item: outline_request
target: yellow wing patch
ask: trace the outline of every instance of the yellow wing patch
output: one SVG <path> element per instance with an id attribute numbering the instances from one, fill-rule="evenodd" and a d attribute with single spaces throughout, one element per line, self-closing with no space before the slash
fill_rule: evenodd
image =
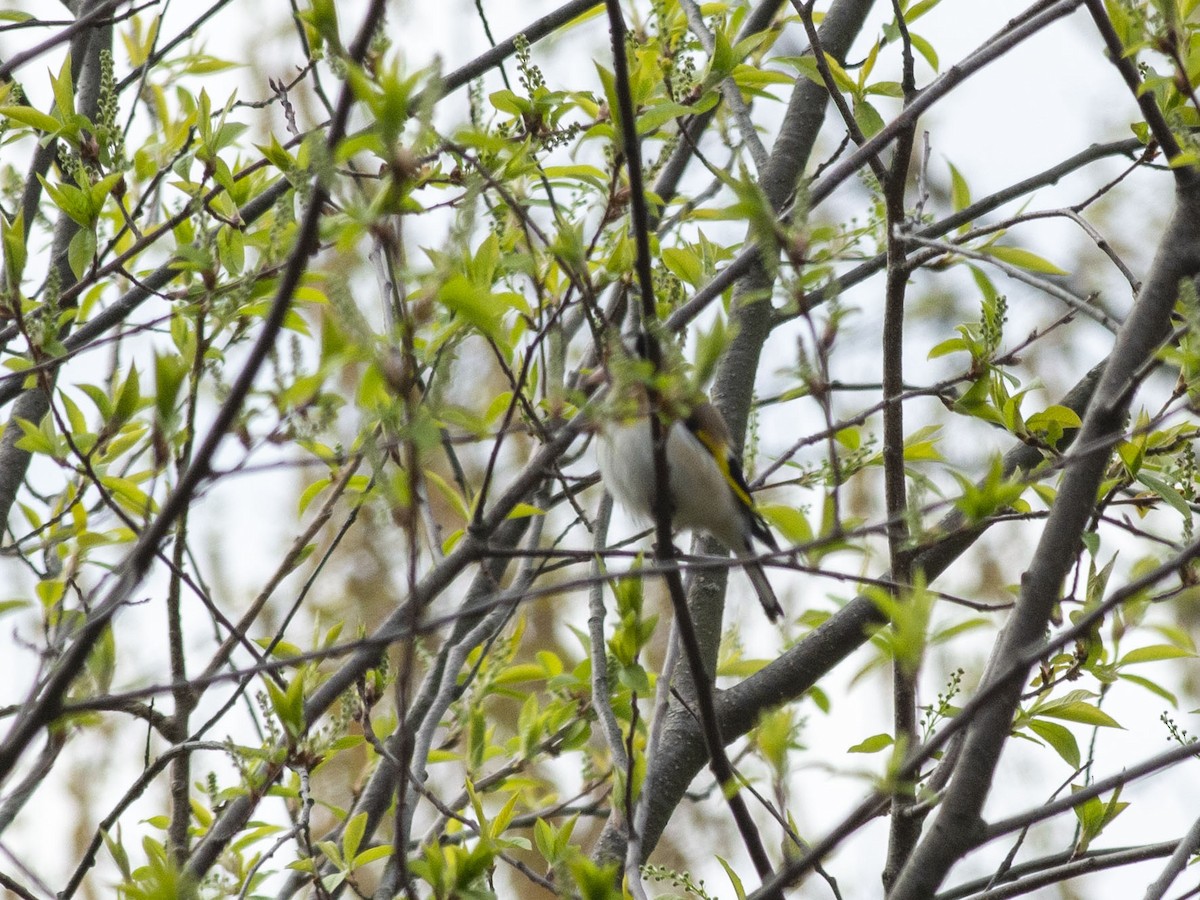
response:
<path id="1" fill-rule="evenodd" d="M 730 465 L 732 460 L 727 445 L 702 429 L 694 429 L 693 433 L 697 438 L 709 451 L 728 485 L 742 503 L 748 508 L 753 509 L 754 504 L 743 481 Z"/>

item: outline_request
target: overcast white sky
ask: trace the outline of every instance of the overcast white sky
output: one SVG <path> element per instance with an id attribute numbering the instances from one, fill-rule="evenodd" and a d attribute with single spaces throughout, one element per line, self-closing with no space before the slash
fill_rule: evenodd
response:
<path id="1" fill-rule="evenodd" d="M 955 162 L 979 197 L 1050 166 L 1093 142 L 1126 137 L 1136 108 L 1102 54 L 1087 18 L 1079 14 L 1048 29 L 970 80 L 943 103 L 926 123 L 932 145 L 931 178 L 946 183 L 946 159 Z M 226 558 L 221 574 L 233 595 L 254 593 L 262 575 L 257 558 L 275 558 L 295 529 L 295 481 L 286 473 L 254 478 L 252 492 L 242 480 L 219 485 L 200 508 L 200 532 L 230 547 L 262 548 L 262 552 Z M 389 28 L 414 68 L 439 57 L 446 71 L 469 59 L 488 46 L 470 2 L 416 3 L 393 3 Z M 287 22 L 288 3 L 261 4 L 251 16 L 248 4 L 233 3 L 201 36 L 209 53 L 236 59 L 253 52 L 263 68 L 285 76 L 301 61 Z M 839 699 L 830 718 L 804 706 L 811 723 L 804 736 L 814 759 L 833 758 L 863 737 L 868 723 L 880 721 L 891 700 L 874 679 L 850 685 L 853 662 L 822 685 Z M 915 27 L 938 49 L 944 69 L 996 31 L 1027 4 L 1003 0 L 946 0 Z M 1105 837 L 1105 845 L 1178 837 L 1196 814 L 1200 792 L 1180 793 L 1177 778 L 1169 791 L 1152 782 L 1128 788 L 1125 798 L 1136 802 Z M 807 835 L 815 837 L 860 799 L 867 783 L 845 770 L 877 770 L 880 758 L 854 757 L 834 777 L 824 768 L 801 768 L 793 781 L 796 820 Z M 1018 747 L 1006 756 L 1000 782 L 1028 785 L 1028 793 L 1013 790 L 992 798 L 988 814 L 998 815 L 1036 805 L 1069 771 L 1044 771 L 1046 754 Z M 856 866 L 855 859 L 878 857 L 887 823 L 879 822 L 858 832 L 828 865 L 848 898 L 877 896 L 874 865 Z M 534 49 L 552 79 L 596 81 L 589 46 L 608 64 L 602 23 L 597 19 L 569 38 L 573 52 L 552 57 Z M 1137 224 L 1161 218 L 1171 198 L 1169 177 L 1141 176 L 1113 199 Z M 60 815 L 41 804 L 27 812 L 3 839 L 21 858 L 32 859 Z M 1052 260 L 1073 259 L 1081 237 L 1066 225 L 1037 225 L 1021 231 L 1021 240 Z M 1135 759 L 1163 747 L 1162 731 L 1103 732 L 1100 759 Z M 1037 207 L 1077 202 L 1121 167 L 1113 164 L 1094 168 L 1034 197 Z M 1101 900 L 1126 898 L 1145 884 L 1145 867 L 1078 881 L 1082 895 Z M 485 1 L 496 38 L 507 36 L 554 3 Z M 17 701 L 30 673 L 28 657 L 0 654 L 0 704 Z M 243 100 L 267 95 L 266 84 L 247 83 L 244 71 L 212 78 L 207 87 L 217 106 L 235 82 Z M 133 774 L 115 769 L 127 747 L 105 760 L 76 758 L 75 765 L 99 765 L 113 783 L 96 814 L 123 791 Z M 1097 270 L 1077 274 L 1087 285 L 1108 287 L 1113 308 L 1125 308 L 1120 279 L 1098 262 Z M 57 69 L 59 59 L 49 56 L 18 73 L 37 102 L 46 96 L 46 67 Z M 1118 720 L 1145 721 L 1148 697 L 1125 696 L 1107 708 Z M 1151 254 L 1156 234 L 1152 232 L 1124 236 L 1144 249 L 1131 262 L 1140 273 Z M 195 6 L 176 2 L 168 11 L 167 35 L 191 20 Z M 146 673 L 162 673 L 163 648 L 139 647 Z M 150 604 L 125 615 L 145 617 L 148 634 L 159 635 L 161 610 Z M 732 895 L 715 863 L 699 873 L 720 896 Z M 61 884 L 64 860 L 43 858 L 41 872 L 53 886 Z M 0 59 L 21 48 L 28 33 L 0 34 Z M 45 15 L 45 2 L 0 0 L 0 9 L 22 8 Z M 354 27 L 360 3 L 338 3 L 345 30 Z M 761 451 L 766 457 L 790 443 L 767 430 Z M 849 298 L 869 312 L 876 281 Z M 780 366 L 788 365 L 792 348 L 782 341 L 772 347 Z M 935 653 L 928 666 L 933 690 L 940 688 L 940 661 Z M 156 795 L 129 816 L 130 826 L 162 800 Z M 797 896 L 828 896 L 820 882 L 810 882 Z M 277 523 L 276 533 L 264 532 L 264 521 Z M 501 86 L 493 74 L 487 81 L 489 91 Z M 1097 331 L 1096 357 L 1106 350 Z M 864 361 L 878 351 L 863 345 Z M 889 5 L 880 3 L 880 21 Z M 152 583 L 143 595 L 155 596 Z M 1008 844 L 993 849 L 1002 856 Z"/>

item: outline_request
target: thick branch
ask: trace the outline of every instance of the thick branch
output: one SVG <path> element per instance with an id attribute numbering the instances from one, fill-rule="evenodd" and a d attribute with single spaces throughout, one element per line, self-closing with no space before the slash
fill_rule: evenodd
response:
<path id="1" fill-rule="evenodd" d="M 0 524 L 6 522 L 29 465 L 31 453 L 16 446 L 24 432 L 15 424 L 18 418 L 39 424 L 49 408 L 50 396 L 54 381 L 52 375 L 42 375 L 37 386 L 26 393 L 14 411 L 0 441 Z M 111 48 L 112 26 L 108 25 L 74 31 L 71 43 L 72 58 L 80 60 L 76 103 L 77 111 L 93 122 L 97 118 L 101 76 L 100 53 Z M 49 258 L 53 280 L 64 290 L 76 280 L 68 261 L 68 247 L 80 226 L 64 212 L 58 216 Z M 43 154 L 35 154 L 34 169 L 30 177 L 40 185 L 39 171 L 44 165 L 48 171 L 50 160 Z M 87 5 L 81 18 L 89 18 L 99 7 L 100 13 L 107 12 L 108 5 L 94 2 Z M 27 185 L 23 206 L 33 204 L 41 193 L 31 185 Z M 27 235 L 33 221 L 33 215 L 26 218 Z"/>
<path id="2" fill-rule="evenodd" d="M 480 560 L 492 547 L 492 542 L 503 545 L 504 533 L 497 534 L 498 529 L 512 521 L 506 518 L 517 503 L 525 500 L 552 470 L 556 461 L 578 434 L 585 413 L 581 413 L 540 450 L 504 493 L 494 500 L 481 525 L 463 537 L 448 556 L 422 579 L 406 604 L 392 613 L 376 630 L 368 644 L 356 652 L 307 699 L 304 720 L 310 727 L 365 673 L 378 665 L 381 645 L 407 635 L 412 614 L 410 604 L 423 608 L 449 586 L 466 567 Z M 199 876 L 208 871 L 228 842 L 238 834 L 252 815 L 260 797 L 243 794 L 228 805 L 193 851 L 188 870 Z M 465 616 L 455 630 L 470 630 L 479 620 Z M 391 796 L 395 785 L 379 785 L 386 798 Z"/>
<path id="3" fill-rule="evenodd" d="M 861 169 L 868 158 L 879 153 L 917 118 L 968 78 L 1009 51 L 1015 46 L 1076 9 L 1085 0 L 1061 0 L 1015 28 L 1009 29 L 993 38 L 930 84 L 894 119 L 847 158 L 831 168 L 812 186 L 807 199 L 809 208 L 815 207 L 830 196 L 835 189 Z M 701 309 L 747 275 L 759 262 L 762 249 L 756 243 L 748 242 L 745 249 L 668 320 L 668 328 L 680 329 Z M 775 189 L 790 191 L 788 183 L 784 180 L 771 183 Z M 823 119 L 823 106 L 813 109 L 813 114 Z M 834 7 L 823 24 L 823 30 L 838 7 Z M 826 51 L 836 56 L 829 41 L 825 40 Z M 768 195 L 774 203 L 776 195 L 768 189 Z M 802 152 L 803 146 L 796 146 L 796 153 Z M 769 182 L 764 178 L 764 189 Z"/>
<path id="4" fill-rule="evenodd" d="M 764 711 L 797 699 L 861 645 L 882 622 L 878 608 L 870 598 L 860 594 L 785 654 L 753 675 L 719 694 L 717 709 L 725 740 L 733 740 L 750 731 Z M 660 837 L 670 813 L 707 760 L 693 718 L 678 711 L 669 719 L 662 744 L 664 750 L 655 766 L 659 775 L 653 786 L 657 814 L 642 837 L 649 851 Z M 916 556 L 914 566 L 922 570 L 931 583 L 971 546 L 983 532 L 982 526 L 967 524 L 962 514 L 956 510 L 942 519 L 935 531 L 946 536 Z M 1017 444 L 1004 458 L 1001 466 L 1006 477 L 1035 468 L 1044 460 L 1040 451 L 1025 444 Z M 1095 367 L 1059 403 L 1081 414 L 1087 408 L 1103 367 Z M 612 853 L 617 836 L 606 828 L 598 853 Z"/>
<path id="5" fill-rule="evenodd" d="M 754 301 L 769 289 L 773 276 L 761 265 L 739 286 L 739 299 L 735 315 L 737 335 L 723 357 L 713 397 L 730 427 L 733 443 L 739 447 L 743 441 L 760 353 L 770 329 L 771 304 Z M 793 93 L 781 131 L 762 176 L 763 189 L 774 208 L 780 208 L 794 189 L 822 126 L 827 96 L 823 88 L 801 77 Z M 710 670 L 715 663 L 723 613 L 724 573 L 707 574 L 696 577 L 688 603 L 703 656 L 703 669 Z M 872 4 L 872 0 L 840 0 L 829 12 L 822 24 L 821 37 L 827 52 L 842 61 Z M 677 792 L 660 793 L 658 784 L 644 784 L 643 791 L 652 798 L 647 817 L 648 834 L 641 837 L 646 856 L 653 848 L 667 819 L 677 804 L 686 785 Z M 702 766 L 708 758 L 690 712 L 677 705 L 670 713 L 664 732 L 663 749 L 672 755 L 678 751 L 675 738 L 684 732 L 699 746 L 694 746 Z M 596 847 L 597 855 L 621 860 L 625 857 L 624 838 L 615 819 L 610 819 Z M 689 677 L 677 679 L 681 693 L 690 700 L 696 696 Z M 674 766 L 654 764 L 654 773 L 663 778 L 672 778 Z"/>
<path id="6" fill-rule="evenodd" d="M 1065 460 L 1065 474 L 1030 567 L 1025 574 L 1016 610 L 994 651 L 994 659 L 1007 661 L 1022 658 L 1041 645 L 1064 579 L 1075 558 L 1081 536 L 1094 510 L 1096 494 L 1114 440 L 1123 426 L 1137 374 L 1166 335 L 1181 281 L 1200 272 L 1200 190 L 1193 175 L 1180 180 L 1176 209 L 1161 242 L 1156 260 L 1133 310 L 1120 331 L 1077 440 Z M 980 810 L 987 796 L 997 761 L 1005 744 L 1027 671 L 1006 666 L 988 666 L 1006 677 L 1003 685 L 983 685 L 997 688 L 990 703 L 974 719 L 965 738 L 962 754 L 934 823 L 900 875 L 893 896 L 898 900 L 916 900 L 934 893 L 951 866 L 968 850 L 981 828 Z"/>

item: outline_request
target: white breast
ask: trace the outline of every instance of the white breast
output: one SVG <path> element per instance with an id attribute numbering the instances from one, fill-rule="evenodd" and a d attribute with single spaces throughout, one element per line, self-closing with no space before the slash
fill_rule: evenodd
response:
<path id="1" fill-rule="evenodd" d="M 745 546 L 741 511 L 720 470 L 707 450 L 683 424 L 672 423 L 667 442 L 667 458 L 675 525 L 680 528 L 699 529 L 710 533 L 732 550 L 743 550 Z M 598 441 L 597 454 L 601 476 L 610 493 L 632 514 L 647 523 L 652 523 L 655 492 L 654 463 L 649 419 L 641 419 L 626 424 L 606 423 Z"/>

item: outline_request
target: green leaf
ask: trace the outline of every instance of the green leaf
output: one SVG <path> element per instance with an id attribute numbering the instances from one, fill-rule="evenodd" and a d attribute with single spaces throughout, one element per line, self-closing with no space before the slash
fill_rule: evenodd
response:
<path id="1" fill-rule="evenodd" d="M 30 606 L 30 601 L 26 600 L 15 599 L 13 600 L 0 601 L 0 616 L 2 616 L 20 609 Z"/>
<path id="2" fill-rule="evenodd" d="M 598 63 L 594 64 L 603 89 L 615 133 L 621 134 L 620 108 L 615 85 L 615 77 L 613 73 Z"/>
<path id="3" fill-rule="evenodd" d="M 791 66 L 815 84 L 824 87 L 824 83 L 820 75 L 815 58 L 809 54 L 804 56 L 782 56 L 774 58 L 774 62 Z"/>
<path id="4" fill-rule="evenodd" d="M 105 202 L 117 184 L 123 177 L 122 173 L 116 172 L 103 177 L 87 189 L 89 203 L 90 221 L 94 222 L 99 216 L 103 209 Z"/>
<path id="5" fill-rule="evenodd" d="M 121 506 L 131 513 L 137 516 L 144 516 L 158 511 L 157 503 L 137 486 L 132 480 L 115 476 L 101 475 L 100 480 L 101 484 L 109 491 Z"/>
<path id="6" fill-rule="evenodd" d="M 958 212 L 968 207 L 971 203 L 971 196 L 969 186 L 959 170 L 953 164 L 949 164 L 951 179 L 951 199 L 953 211 Z M 959 228 L 962 230 L 968 227 L 966 223 Z"/>
<path id="7" fill-rule="evenodd" d="M 793 545 L 803 545 L 812 542 L 814 536 L 807 518 L 801 510 L 790 506 L 767 504 L 758 507 L 759 513 Z"/>
<path id="8" fill-rule="evenodd" d="M 1061 719 L 1098 727 L 1105 727 L 1122 728 L 1117 721 L 1095 705 L 1081 701 L 1075 701 L 1057 705 L 1051 704 L 1037 710 L 1038 715 L 1043 717 Z"/>
<path id="9" fill-rule="evenodd" d="M 57 77 L 52 76 L 51 80 L 57 113 L 59 118 L 64 121 L 75 113 L 73 81 L 71 73 L 71 57 L 69 52 L 64 60 Z"/>
<path id="10" fill-rule="evenodd" d="M 69 244 L 67 253 L 69 266 L 76 279 L 82 279 L 94 261 L 97 245 L 97 239 L 95 229 L 89 226 L 83 226 L 75 233 Z"/>
<path id="11" fill-rule="evenodd" d="M 1106 804 L 1099 798 L 1093 796 L 1073 808 L 1082 828 L 1075 852 L 1084 852 L 1092 840 L 1100 834 L 1107 825 L 1113 821 L 1129 804 L 1120 802 L 1121 788 L 1116 789 Z M 1077 792 L 1083 788 L 1078 785 L 1072 785 L 1072 793 Z"/>
<path id="12" fill-rule="evenodd" d="M 690 248 L 684 248 L 668 247 L 661 250 L 660 258 L 664 266 L 673 274 L 683 282 L 693 287 L 698 287 L 705 278 L 705 272 L 703 262 L 698 254 Z"/>
<path id="13" fill-rule="evenodd" d="M 544 169 L 545 176 L 552 181 L 560 179 L 585 182 L 597 188 L 606 188 L 606 174 L 596 166 L 584 164 L 576 164 L 574 165 L 548 166 Z"/>
<path id="14" fill-rule="evenodd" d="M 754 732 L 755 745 L 764 758 L 770 765 L 776 774 L 781 776 L 786 772 L 788 752 L 792 745 L 795 726 L 794 716 L 790 710 L 783 708 L 769 711 L 760 718 Z"/>
<path id="15" fill-rule="evenodd" d="M 885 124 L 882 117 L 871 103 L 865 100 L 856 100 L 853 107 L 853 113 L 855 120 L 865 137 L 870 138 L 882 130 Z"/>
<path id="16" fill-rule="evenodd" d="M 177 354 L 156 354 L 154 358 L 155 372 L 155 400 L 156 414 L 160 423 L 164 424 L 173 423 L 180 388 L 187 373 L 187 362 Z"/>
<path id="17" fill-rule="evenodd" d="M 724 316 L 718 313 L 709 329 L 701 328 L 696 336 L 694 370 L 695 383 L 699 386 L 705 385 L 712 377 L 732 338 Z"/>
<path id="18" fill-rule="evenodd" d="M 481 332 L 499 343 L 503 343 L 500 329 L 502 316 L 505 311 L 496 301 L 490 291 L 474 284 L 462 275 L 454 275 L 448 279 L 438 292 L 438 299 L 449 309 L 477 328 Z"/>
<path id="19" fill-rule="evenodd" d="M 1164 480 L 1145 469 L 1141 469 L 1137 474 L 1137 480 L 1143 483 L 1152 491 L 1160 497 L 1187 520 L 1191 520 L 1191 509 L 1186 499 L 1172 486 Z"/>
<path id="20" fill-rule="evenodd" d="M 856 80 L 852 78 L 835 58 L 828 53 L 824 53 L 827 65 L 834 82 L 838 89 L 844 92 L 857 93 L 858 87 Z"/>
<path id="21" fill-rule="evenodd" d="M 853 451 L 858 450 L 862 445 L 862 432 L 856 427 L 849 427 L 838 430 L 835 434 L 834 437 L 837 442 L 847 449 Z"/>
<path id="22" fill-rule="evenodd" d="M 1080 537 L 1080 540 L 1093 558 L 1097 555 L 1100 545 L 1100 537 L 1098 532 L 1092 531 L 1083 533 Z"/>
<path id="23" fill-rule="evenodd" d="M 745 900 L 746 894 L 743 883 L 738 875 L 731 865 L 724 859 L 719 856 L 715 857 L 724 870 L 731 883 L 734 890 L 737 900 Z"/>
<path id="24" fill-rule="evenodd" d="M 921 0 L 919 2 L 905 10 L 905 22 L 910 25 L 941 2 L 941 0 Z"/>
<path id="25" fill-rule="evenodd" d="M 569 873 L 574 882 L 581 900 L 618 900 L 625 895 L 618 886 L 619 880 L 617 876 L 620 869 L 620 861 L 614 861 L 602 864 L 593 861 L 583 854 L 576 854 L 566 863 Z"/>
<path id="26" fill-rule="evenodd" d="M 1127 681 L 1137 685 L 1162 698 L 1168 702 L 1174 707 L 1178 707 L 1179 703 L 1178 698 L 1175 694 L 1152 680 L 1139 676 L 1123 672 L 1119 672 L 1117 676 L 1119 679 Z"/>
<path id="27" fill-rule="evenodd" d="M 732 75 L 734 82 L 743 92 L 771 99 L 778 99 L 765 89 L 770 85 L 785 84 L 790 84 L 794 83 L 794 78 L 783 73 L 747 64 L 739 64 L 734 67 Z"/>
<path id="28" fill-rule="evenodd" d="M 533 663 L 517 663 L 508 666 L 494 676 L 492 683 L 500 685 L 537 681 L 544 681 L 546 677 L 546 671 L 542 665 Z"/>
<path id="29" fill-rule="evenodd" d="M 378 860 L 387 858 L 391 856 L 393 849 L 390 844 L 382 844 L 371 848 L 370 848 L 355 856 L 351 863 L 351 868 L 360 868 Z"/>
<path id="30" fill-rule="evenodd" d="M 635 663 L 619 666 L 617 677 L 618 682 L 624 687 L 641 696 L 648 696 L 651 692 L 651 685 L 648 674 L 643 667 Z"/>
<path id="31" fill-rule="evenodd" d="M 0 110 L 0 115 L 41 131 L 53 134 L 60 129 L 61 123 L 53 117 L 31 107 L 23 106 L 2 106 Z"/>
<path id="32" fill-rule="evenodd" d="M 342 847 L 345 860 L 352 860 L 356 856 L 367 825 L 367 813 L 363 812 L 356 815 L 345 824 L 342 837 Z"/>
<path id="33" fill-rule="evenodd" d="M 1117 663 L 1118 667 L 1134 664 L 1184 658 L 1193 658 L 1196 654 L 1174 645 L 1160 644 L 1135 649 L 1125 654 Z"/>
<path id="34" fill-rule="evenodd" d="M 221 59 L 205 54 L 198 54 L 187 57 L 183 70 L 190 74 L 210 74 L 227 70 L 233 68 L 241 67 L 241 64 Z"/>
<path id="35" fill-rule="evenodd" d="M 709 86 L 713 85 L 723 78 L 732 71 L 735 60 L 733 49 L 725 32 L 718 28 L 714 36 L 714 45 L 707 74 L 704 83 Z"/>
<path id="36" fill-rule="evenodd" d="M 265 681 L 273 711 L 291 738 L 298 738 L 304 731 L 304 707 L 303 684 L 304 680 L 302 670 L 294 675 L 290 684 L 282 688 L 269 678 Z M 337 856 L 337 848 L 331 844 L 332 852 Z"/>
<path id="37" fill-rule="evenodd" d="M 517 725 L 517 734 L 520 741 L 521 755 L 525 758 L 531 758 L 535 756 L 536 746 L 543 734 L 545 721 L 542 715 L 537 692 L 529 692 L 526 697 L 518 716 Z"/>
<path id="38" fill-rule="evenodd" d="M 653 132 L 668 122 L 681 117 L 705 112 L 717 104 L 718 98 L 716 94 L 708 94 L 694 105 L 686 105 L 669 101 L 663 101 L 652 106 L 639 116 L 637 122 L 637 130 L 639 135 L 643 136 Z"/>
<path id="39" fill-rule="evenodd" d="M 71 398 L 68 394 L 62 393 L 60 399 L 66 412 L 68 421 L 69 429 L 72 435 L 76 437 L 87 432 L 87 426 L 86 419 L 76 403 Z"/>
<path id="40" fill-rule="evenodd" d="M 19 286 L 27 258 L 27 247 L 25 242 L 24 211 L 20 210 L 11 222 L 6 218 L 0 216 L 0 240 L 3 246 L 5 273 L 8 285 L 14 289 Z"/>
<path id="41" fill-rule="evenodd" d="M 1053 422 L 1068 428 L 1079 428 L 1082 424 L 1080 417 L 1076 412 L 1068 407 L 1057 405 L 1051 405 L 1041 412 L 1035 414 L 1028 419 L 1027 426 L 1036 421 Z"/>
<path id="42" fill-rule="evenodd" d="M 904 459 L 909 462 L 926 461 L 941 461 L 943 458 L 938 448 L 937 436 L 942 426 L 926 426 L 905 438 L 904 447 Z"/>
<path id="43" fill-rule="evenodd" d="M 1081 763 L 1081 753 L 1077 742 L 1071 731 L 1061 724 L 1040 719 L 1034 719 L 1028 725 L 1029 729 L 1047 742 L 1060 756 L 1068 765 L 1077 770 Z"/>
<path id="44" fill-rule="evenodd" d="M 127 882 L 133 878 L 127 852 L 120 839 L 120 832 L 118 828 L 118 836 L 114 839 L 108 830 L 101 830 L 104 843 L 118 868 Z"/>
<path id="45" fill-rule="evenodd" d="M 553 825 L 539 817 L 534 824 L 534 842 L 538 851 L 547 862 L 553 864 L 558 861 L 553 856 L 555 830 Z"/>
<path id="46" fill-rule="evenodd" d="M 1053 275 L 1066 275 L 1070 273 L 1054 264 L 1031 252 L 1022 248 L 995 245 L 985 248 L 985 253 L 1011 265 L 1037 273 Z"/>
<path id="47" fill-rule="evenodd" d="M 546 514 L 546 510 L 537 507 L 523 502 L 516 504 L 506 517 L 509 519 L 516 519 L 544 515 Z"/>
<path id="48" fill-rule="evenodd" d="M 301 655 L 302 651 L 299 646 L 287 641 L 279 640 L 264 637 L 255 639 L 254 643 L 264 649 L 270 648 L 271 655 L 280 659 L 291 659 Z"/>
<path id="49" fill-rule="evenodd" d="M 39 174 L 38 177 L 44 189 L 56 206 L 82 227 L 89 227 L 92 223 L 92 218 L 90 206 L 90 194 L 75 186 L 63 183 L 55 185 Z"/>
<path id="50" fill-rule="evenodd" d="M 532 112 L 532 104 L 527 100 L 520 97 L 510 90 L 497 90 L 489 95 L 489 100 L 497 110 L 517 116 Z"/>
<path id="51" fill-rule="evenodd" d="M 322 478 L 315 481 L 304 489 L 298 501 L 298 512 L 303 514 L 314 499 L 326 488 L 332 483 L 332 479 L 328 478 Z"/>
<path id="52" fill-rule="evenodd" d="M 867 738 L 859 743 L 848 748 L 847 752 L 852 753 L 875 753 L 886 749 L 894 744 L 894 739 L 892 735 L 885 733 L 880 733 Z"/>
<path id="53" fill-rule="evenodd" d="M 961 338 L 951 338 L 939 343 L 929 350 L 927 354 L 927 359 L 935 359 L 956 352 L 970 351 L 970 344 L 965 340 Z"/>
<path id="54" fill-rule="evenodd" d="M 345 868 L 339 848 L 331 841 L 317 841 L 316 846 L 322 853 L 337 869 L 341 870 Z M 327 883 L 326 887 L 330 887 Z"/>
<path id="55" fill-rule="evenodd" d="M 493 837 L 499 838 L 508 828 L 515 814 L 517 802 L 522 798 L 520 792 L 513 792 L 498 813 L 493 817 L 490 830 Z M 526 841 L 522 849 L 529 849 L 530 845 Z"/>
<path id="56" fill-rule="evenodd" d="M 962 488 L 963 494 L 954 504 L 973 522 L 980 521 L 997 512 L 1007 508 L 1019 498 L 1024 491 L 1025 485 L 1019 480 L 1009 480 L 1004 477 L 1002 462 L 999 456 L 994 456 L 986 476 L 978 485 L 956 473 L 952 473 Z"/>
<path id="57" fill-rule="evenodd" d="M 463 522 L 468 521 L 471 517 L 469 505 L 456 488 L 431 469 L 426 469 L 423 474 L 427 481 L 435 487 L 438 491 L 451 505 Z"/>
<path id="58" fill-rule="evenodd" d="M 889 81 L 879 81 L 866 86 L 863 91 L 864 95 L 871 95 L 884 96 L 894 98 L 903 98 L 903 87 L 899 82 Z"/>
<path id="59" fill-rule="evenodd" d="M 931 67 L 935 73 L 939 71 L 939 61 L 938 56 L 932 45 L 925 39 L 918 34 L 910 32 L 909 36 L 913 46 L 917 50 Z"/>
<path id="60" fill-rule="evenodd" d="M 859 69 L 857 86 L 860 92 L 863 90 L 867 80 L 873 72 L 882 44 L 877 39 L 868 52 L 866 57 Z"/>
<path id="61" fill-rule="evenodd" d="M 139 378 L 136 366 L 132 365 L 114 404 L 112 423 L 118 426 L 128 421 L 137 410 L 141 401 Z"/>
<path id="62" fill-rule="evenodd" d="M 270 145 L 257 144 L 256 147 L 271 164 L 286 174 L 293 173 L 297 168 L 296 161 L 272 134 Z"/>
<path id="63" fill-rule="evenodd" d="M 107 693 L 110 687 L 115 670 L 116 660 L 116 643 L 111 625 L 104 628 L 100 638 L 96 643 L 88 657 L 86 667 L 99 693 Z"/>
<path id="64" fill-rule="evenodd" d="M 23 436 L 14 443 L 16 447 L 30 453 L 39 453 L 52 456 L 56 454 L 57 446 L 51 435 L 35 424 L 23 418 L 17 418 L 16 422 L 23 432 Z"/>

